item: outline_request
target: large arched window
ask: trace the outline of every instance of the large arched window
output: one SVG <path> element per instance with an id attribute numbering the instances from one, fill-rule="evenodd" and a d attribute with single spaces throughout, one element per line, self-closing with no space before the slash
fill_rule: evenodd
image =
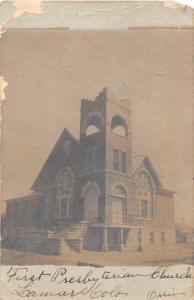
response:
<path id="1" fill-rule="evenodd" d="M 153 217 L 153 192 L 151 179 L 149 175 L 144 171 L 142 171 L 138 173 L 136 177 L 136 199 L 138 200 L 140 207 L 140 214 L 141 218 L 148 219 L 154 218 Z"/>
<path id="2" fill-rule="evenodd" d="M 111 123 L 111 128 L 112 132 L 113 132 L 121 136 L 127 137 L 128 135 L 128 127 L 126 122 L 123 117 L 122 117 L 118 115 L 117 115 L 113 117 Z"/>
<path id="3" fill-rule="evenodd" d="M 70 203 L 73 199 L 74 185 L 75 177 L 74 173 L 72 169 L 68 167 L 66 167 L 59 172 L 56 178 L 56 214 L 58 218 L 64 218 L 68 217 L 69 213 L 69 207 Z"/>

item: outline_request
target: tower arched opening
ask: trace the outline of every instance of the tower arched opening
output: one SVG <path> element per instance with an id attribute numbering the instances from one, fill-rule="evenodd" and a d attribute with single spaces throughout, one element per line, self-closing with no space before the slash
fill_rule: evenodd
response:
<path id="1" fill-rule="evenodd" d="M 86 118 L 84 122 L 83 131 L 85 136 L 87 136 L 95 133 L 101 131 L 103 124 L 103 117 L 100 112 L 96 111 L 89 113 L 88 116 Z"/>
<path id="2" fill-rule="evenodd" d="M 111 124 L 111 128 L 112 132 L 121 136 L 126 137 L 128 136 L 128 128 L 127 123 L 124 118 L 119 115 L 115 115 L 112 119 Z"/>

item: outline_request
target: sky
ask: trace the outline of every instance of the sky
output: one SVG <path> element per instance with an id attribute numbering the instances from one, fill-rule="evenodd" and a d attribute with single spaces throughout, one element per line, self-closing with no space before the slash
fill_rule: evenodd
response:
<path id="1" fill-rule="evenodd" d="M 29 192 L 32 184 L 65 126 L 75 137 L 79 138 L 80 102 L 82 98 L 94 99 L 104 87 L 108 86 L 119 99 L 128 97 L 131 103 L 132 112 L 133 154 L 147 154 L 153 163 L 159 175 L 169 188 L 175 192 L 174 200 L 176 220 L 191 223 L 193 219 L 193 188 L 192 183 L 193 159 L 193 112 L 192 89 L 192 34 L 190 29 L 177 30 L 171 29 L 143 29 L 87 31 L 66 30 L 10 29 L 1 37 L 1 68 L 3 76 L 8 83 L 6 91 L 6 99 L 3 104 L 3 162 L 2 167 L 3 189 L 3 199 L 11 198 L 24 195 Z"/>

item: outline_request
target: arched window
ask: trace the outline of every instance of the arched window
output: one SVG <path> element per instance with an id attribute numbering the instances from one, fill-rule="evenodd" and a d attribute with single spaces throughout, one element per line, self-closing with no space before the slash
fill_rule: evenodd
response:
<path id="1" fill-rule="evenodd" d="M 136 199 L 138 200 L 140 207 L 140 212 L 141 218 L 143 218 L 148 219 L 153 218 L 153 194 L 152 183 L 150 177 L 146 172 L 142 171 L 138 173 L 136 177 Z"/>
<path id="2" fill-rule="evenodd" d="M 95 133 L 101 130 L 103 125 L 103 117 L 101 113 L 97 111 L 92 111 L 94 112 L 89 113 L 84 121 L 83 126 L 83 132 L 85 136 L 90 135 Z"/>
<path id="3" fill-rule="evenodd" d="M 121 116 L 117 115 L 113 117 L 111 123 L 111 128 L 112 132 L 113 132 L 121 136 L 125 136 L 124 137 L 128 136 L 128 127 L 126 121 Z"/>
<path id="4" fill-rule="evenodd" d="M 127 222 L 127 193 L 124 187 L 123 186 L 118 184 L 119 185 L 114 186 L 112 190 L 111 197 L 112 195 L 112 223 L 117 224 L 122 224 Z"/>
<path id="5" fill-rule="evenodd" d="M 68 167 L 66 167 L 59 172 L 56 178 L 56 214 L 58 218 L 64 218 L 68 216 L 69 214 L 69 207 L 70 203 L 73 199 L 74 185 L 75 178 L 74 173 L 72 169 Z"/>
<path id="6" fill-rule="evenodd" d="M 90 221 L 97 222 L 99 217 L 99 202 L 100 190 L 99 185 L 95 182 L 94 182 L 90 181 L 92 182 L 87 182 L 83 188 L 81 193 L 81 197 L 84 201 L 84 219 L 88 221 Z"/>

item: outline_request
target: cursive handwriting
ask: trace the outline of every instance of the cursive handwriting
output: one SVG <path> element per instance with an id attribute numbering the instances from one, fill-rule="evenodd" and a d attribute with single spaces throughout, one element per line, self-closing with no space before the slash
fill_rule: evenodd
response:
<path id="1" fill-rule="evenodd" d="M 128 292 L 122 290 L 122 287 L 118 285 L 113 287 L 109 290 L 105 289 L 103 284 L 101 283 L 97 285 L 96 282 L 90 287 L 83 288 L 81 289 L 75 288 L 68 290 L 61 290 L 56 292 L 50 291 L 40 291 L 38 292 L 34 290 L 26 289 L 25 288 L 20 290 L 17 289 L 13 290 L 12 294 L 23 298 L 30 297 L 36 298 L 43 297 L 66 297 L 68 296 L 72 298 L 78 296 L 83 296 L 88 295 L 90 299 L 95 299 L 107 297 L 116 298 L 122 296 L 126 297 L 128 294 Z"/>
<path id="2" fill-rule="evenodd" d="M 18 282 L 18 287 L 22 288 L 26 288 L 31 286 L 35 283 L 34 282 L 42 280 L 44 276 L 50 277 L 51 274 L 49 273 L 45 273 L 45 271 L 43 270 L 37 275 L 31 274 L 33 275 L 28 274 L 29 270 L 29 268 L 27 267 L 14 267 L 12 266 L 7 273 L 8 277 L 8 283 L 14 280 Z M 20 282 L 22 283 L 24 284 L 20 284 Z"/>
<path id="3" fill-rule="evenodd" d="M 116 279 L 114 280 L 125 279 L 134 279 L 140 277 L 148 277 L 152 279 L 190 279 L 194 278 L 191 272 L 191 268 L 188 266 L 186 270 L 180 273 L 172 271 L 170 266 L 160 266 L 156 268 L 153 272 L 149 273 L 134 273 L 126 271 L 123 267 L 122 271 L 124 272 L 114 273 L 109 270 L 105 270 L 101 275 L 97 276 L 94 275 L 95 273 L 94 269 L 89 270 L 86 274 L 82 275 L 74 276 L 70 275 L 67 268 L 63 267 L 64 268 L 59 268 L 53 273 L 48 273 L 43 269 L 40 273 L 36 274 L 30 274 L 31 268 L 27 267 L 15 267 L 11 266 L 7 273 L 8 279 L 8 283 L 12 281 L 20 282 L 23 284 L 19 286 L 25 288 L 32 286 L 36 281 L 45 280 L 43 279 L 47 277 L 50 281 L 59 285 L 67 283 L 74 284 L 87 284 L 91 282 L 98 282 L 99 279 L 106 280 L 111 280 Z"/>
<path id="4" fill-rule="evenodd" d="M 88 271 L 86 274 L 87 275 L 75 277 L 73 276 L 68 276 L 67 272 L 68 272 L 66 268 L 61 268 L 54 272 L 54 273 L 51 277 L 51 282 L 54 282 L 58 284 L 67 283 L 79 283 L 86 284 L 92 282 L 97 282 L 99 279 L 99 277 L 97 277 L 93 276 L 93 270 Z"/>
<path id="5" fill-rule="evenodd" d="M 194 278 L 194 277 L 191 272 L 191 268 L 189 267 L 187 267 L 186 271 L 182 273 L 174 272 L 175 273 L 170 273 L 170 267 L 168 266 L 159 266 L 151 275 L 151 279 L 190 279 Z"/>
<path id="6" fill-rule="evenodd" d="M 127 280 L 134 280 L 145 277 L 150 280 L 173 280 L 173 279 L 180 280 L 186 280 L 194 278 L 191 272 L 191 267 L 186 267 L 182 272 L 178 272 L 169 266 L 163 266 L 155 267 L 152 272 L 144 273 L 131 271 L 127 268 L 122 268 L 119 273 L 111 270 L 112 269 L 105 268 L 101 271 L 91 268 L 79 274 L 79 271 L 73 275 L 70 268 L 66 267 L 59 267 L 52 271 L 48 272 L 47 270 L 43 269 L 34 273 L 32 267 L 27 267 L 11 266 L 6 273 L 8 283 L 14 283 L 12 293 L 22 298 L 27 298 L 31 297 L 36 298 L 42 298 L 50 296 L 65 297 L 69 297 L 71 298 L 88 295 L 90 299 L 106 298 L 104 297 L 113 298 L 120 298 L 122 299 L 129 294 L 126 290 L 127 284 Z M 159 292 L 155 290 L 150 290 L 146 295 L 147 299 L 151 300 L 166 297 L 172 297 L 178 295 L 185 295 L 181 293 L 174 290 L 171 292 L 166 292 L 166 290 Z M 42 286 L 46 286 L 45 285 L 49 287 L 48 290 L 42 290 Z M 40 286 L 35 285 L 35 283 L 42 281 Z M 107 288 L 105 284 L 109 281 L 111 281 Z"/>
<path id="7" fill-rule="evenodd" d="M 183 292 L 177 292 L 173 289 L 171 292 L 167 292 L 165 291 L 159 292 L 154 290 L 150 290 L 147 294 L 146 296 L 148 300 L 149 298 L 149 300 L 156 299 L 166 297 L 171 297 L 179 295 L 187 295 Z"/>

